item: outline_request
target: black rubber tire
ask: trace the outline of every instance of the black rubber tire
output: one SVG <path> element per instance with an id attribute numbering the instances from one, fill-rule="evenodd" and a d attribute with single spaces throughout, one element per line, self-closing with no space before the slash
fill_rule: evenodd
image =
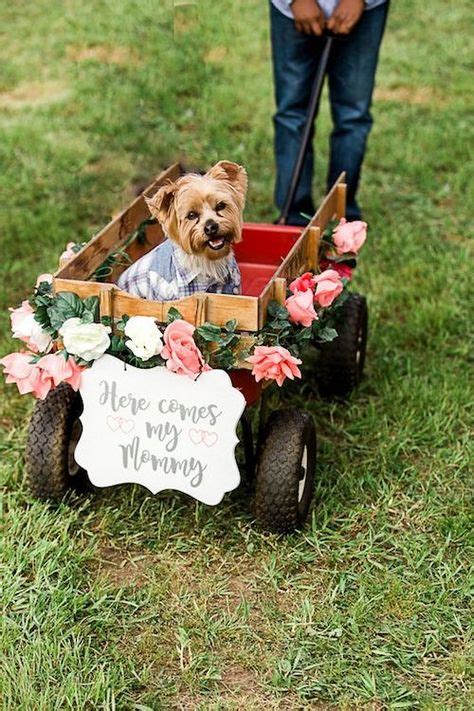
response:
<path id="1" fill-rule="evenodd" d="M 239 423 L 240 434 L 239 441 L 243 457 L 245 477 L 248 482 L 252 482 L 255 474 L 255 454 L 251 421 L 248 411 L 244 410 Z"/>
<path id="2" fill-rule="evenodd" d="M 278 411 L 271 414 L 266 424 L 260 450 L 256 479 L 255 502 L 255 515 L 259 524 L 268 530 L 280 533 L 290 533 L 301 526 L 307 517 L 313 494 L 314 472 L 316 464 L 316 438 L 314 422 L 310 414 L 303 410 L 292 409 Z M 302 472 L 301 465 L 306 448 L 306 478 L 301 496 L 299 490 Z"/>
<path id="3" fill-rule="evenodd" d="M 73 461 L 72 437 L 77 438 L 80 423 L 78 419 L 82 409 L 82 399 L 67 383 L 62 383 L 50 392 L 44 400 L 38 400 L 35 405 L 28 428 L 25 458 L 27 482 L 32 495 L 41 500 L 60 500 L 69 489 L 83 490 L 90 487 L 86 472 Z"/>
<path id="4" fill-rule="evenodd" d="M 328 343 L 321 344 L 319 348 L 320 352 L 318 360 L 317 371 L 318 388 L 322 397 L 329 399 L 345 399 L 359 383 L 363 375 L 366 353 L 368 325 L 368 313 L 366 299 L 362 295 L 351 293 L 343 304 L 340 321 L 336 327 L 338 335 L 334 340 Z"/>

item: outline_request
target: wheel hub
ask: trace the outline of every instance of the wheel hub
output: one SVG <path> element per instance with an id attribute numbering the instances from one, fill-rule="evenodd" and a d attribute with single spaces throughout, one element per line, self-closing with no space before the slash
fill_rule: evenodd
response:
<path id="1" fill-rule="evenodd" d="M 298 503 L 300 503 L 302 499 L 305 488 L 307 476 L 307 464 L 308 456 L 307 447 L 305 446 L 303 450 L 300 466 L 300 478 L 298 488 Z"/>

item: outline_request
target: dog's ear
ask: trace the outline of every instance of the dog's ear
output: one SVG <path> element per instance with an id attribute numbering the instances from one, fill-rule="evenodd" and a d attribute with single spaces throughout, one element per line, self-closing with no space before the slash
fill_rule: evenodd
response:
<path id="1" fill-rule="evenodd" d="M 217 180 L 223 180 L 229 183 L 244 197 L 247 191 L 248 180 L 245 168 L 233 162 L 223 160 L 215 164 L 206 174 L 207 176 Z"/>
<path id="2" fill-rule="evenodd" d="M 171 183 L 166 184 L 159 188 L 157 192 L 150 198 L 145 196 L 144 198 L 152 216 L 156 218 L 161 224 L 167 223 L 171 215 L 171 211 L 174 198 L 177 187 L 176 183 Z"/>

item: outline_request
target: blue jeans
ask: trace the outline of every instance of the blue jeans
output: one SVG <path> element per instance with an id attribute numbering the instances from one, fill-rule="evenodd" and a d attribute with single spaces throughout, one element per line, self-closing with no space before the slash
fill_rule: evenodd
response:
<path id="1" fill-rule="evenodd" d="M 330 160 L 326 186 L 331 186 L 341 172 L 345 169 L 347 177 L 347 219 L 360 219 L 360 211 L 356 196 L 367 140 L 373 122 L 370 110 L 379 52 L 388 10 L 388 2 L 363 13 L 362 18 L 348 37 L 334 39 L 327 71 L 333 128 L 330 139 Z M 295 23 L 271 5 L 271 33 L 275 94 L 277 109 L 274 116 L 276 171 L 275 201 L 278 208 L 283 208 L 300 143 L 313 81 L 325 40 L 315 36 L 302 34 L 296 30 Z M 306 155 L 300 181 L 288 220 L 289 224 L 304 224 L 308 221 L 301 217 L 301 213 L 312 215 L 315 211 L 312 197 L 313 149 L 311 144 Z"/>

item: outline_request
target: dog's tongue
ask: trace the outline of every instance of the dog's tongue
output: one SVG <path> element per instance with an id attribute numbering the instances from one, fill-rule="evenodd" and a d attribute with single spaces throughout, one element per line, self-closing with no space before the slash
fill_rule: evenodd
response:
<path id="1" fill-rule="evenodd" d="M 219 249 L 223 246 L 225 241 L 224 238 L 220 237 L 215 239 L 209 240 L 209 246 L 213 249 Z"/>

